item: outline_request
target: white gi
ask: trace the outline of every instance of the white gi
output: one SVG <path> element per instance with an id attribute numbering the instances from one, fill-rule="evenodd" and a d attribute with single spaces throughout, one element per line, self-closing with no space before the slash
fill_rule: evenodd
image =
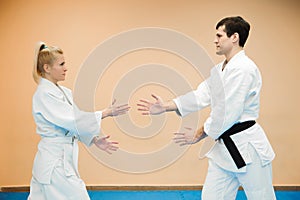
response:
<path id="1" fill-rule="evenodd" d="M 37 127 L 36 130 L 41 137 L 38 147 L 38 151 L 35 157 L 32 171 L 33 175 L 31 182 L 29 200 L 86 200 L 90 199 L 87 192 L 84 182 L 80 179 L 78 171 L 78 140 L 82 142 L 87 146 L 91 145 L 92 139 L 100 133 L 100 125 L 102 114 L 101 110 L 94 113 L 85 112 L 81 111 L 74 105 L 71 91 L 64 87 L 56 85 L 47 79 L 42 78 L 33 97 L 33 116 Z"/>
<path id="2" fill-rule="evenodd" d="M 259 70 L 253 61 L 246 56 L 243 50 L 232 57 L 222 72 L 223 63 L 216 65 L 211 71 L 210 77 L 200 84 L 196 90 L 181 96 L 173 100 L 177 106 L 179 115 L 184 116 L 192 112 L 200 110 L 210 105 L 212 110 L 209 117 L 204 124 L 204 130 L 208 136 L 214 139 L 219 139 L 220 135 L 236 123 L 257 119 L 259 115 L 259 101 L 262 82 Z M 272 183 L 272 171 L 271 162 L 275 156 L 274 152 L 262 128 L 257 124 L 239 133 L 230 136 L 236 145 L 247 166 L 238 169 L 221 139 L 206 156 L 209 158 L 209 163 L 208 172 L 202 193 L 202 200 L 234 200 L 240 184 L 244 189 L 249 200 L 271 200 L 276 199 Z"/>

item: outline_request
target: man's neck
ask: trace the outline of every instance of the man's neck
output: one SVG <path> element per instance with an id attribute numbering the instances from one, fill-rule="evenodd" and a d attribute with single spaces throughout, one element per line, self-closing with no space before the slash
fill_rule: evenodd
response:
<path id="1" fill-rule="evenodd" d="M 241 46 L 234 48 L 232 50 L 226 54 L 225 55 L 226 61 L 226 65 L 230 60 L 230 59 L 236 55 L 238 53 L 243 50 L 243 47 L 239 47 Z"/>

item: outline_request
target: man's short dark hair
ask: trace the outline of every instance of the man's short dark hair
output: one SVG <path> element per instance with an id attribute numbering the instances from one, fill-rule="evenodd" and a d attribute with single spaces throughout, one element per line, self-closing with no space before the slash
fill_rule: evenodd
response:
<path id="1" fill-rule="evenodd" d="M 239 35 L 239 46 L 244 47 L 245 44 L 249 34 L 250 28 L 250 27 L 249 23 L 239 16 L 235 16 L 237 17 L 228 17 L 223 19 L 219 22 L 217 23 L 216 28 L 217 29 L 221 26 L 225 25 L 225 29 L 224 30 L 229 38 L 231 36 L 235 33 L 238 33 Z"/>

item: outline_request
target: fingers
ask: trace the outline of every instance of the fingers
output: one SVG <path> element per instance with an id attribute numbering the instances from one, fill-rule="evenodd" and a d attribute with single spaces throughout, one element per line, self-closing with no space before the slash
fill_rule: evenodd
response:
<path id="1" fill-rule="evenodd" d="M 185 141 L 187 140 L 182 140 L 178 141 L 175 141 L 176 144 L 180 144 L 178 145 L 180 146 L 190 145 L 192 143 Z"/>
<path id="2" fill-rule="evenodd" d="M 119 148 L 120 147 L 116 146 L 113 145 L 108 148 L 108 149 L 112 151 L 115 151 L 119 149 Z"/>
<path id="3" fill-rule="evenodd" d="M 139 111 L 143 112 L 140 114 L 145 115 L 149 115 L 150 113 L 149 109 L 147 108 L 138 108 L 138 112 Z"/>
<path id="4" fill-rule="evenodd" d="M 189 127 L 183 127 L 187 130 L 192 131 L 193 129 Z"/>
<path id="5" fill-rule="evenodd" d="M 139 102 L 141 102 L 137 104 L 138 108 L 137 110 L 143 112 L 140 114 L 145 115 L 157 114 L 161 113 L 161 111 L 157 112 L 158 111 L 153 112 L 153 107 L 155 104 L 159 104 L 160 100 L 160 97 L 155 95 L 156 94 L 151 94 L 151 96 L 157 101 L 155 102 L 154 103 L 149 101 L 145 99 L 140 99 Z"/>
<path id="6" fill-rule="evenodd" d="M 106 148 L 105 152 L 111 155 L 113 153 L 111 152 L 107 149 Z"/>
<path id="7" fill-rule="evenodd" d="M 188 143 L 186 137 L 185 138 L 185 133 L 174 133 L 175 137 L 174 136 L 173 141 L 177 144 L 179 144 L 181 146 L 186 145 Z"/>
<path id="8" fill-rule="evenodd" d="M 184 143 L 188 141 L 184 138 L 175 138 L 173 139 L 175 143 Z"/>
<path id="9" fill-rule="evenodd" d="M 129 110 L 130 108 L 131 107 L 127 105 L 129 104 L 121 104 L 123 105 L 114 106 L 113 108 L 116 110 Z"/>
<path id="10" fill-rule="evenodd" d="M 113 152 L 117 151 L 118 148 L 108 148 L 104 150 L 105 152 L 111 155 L 112 154 L 112 150 Z"/>
<path id="11" fill-rule="evenodd" d="M 126 111 L 120 111 L 116 113 L 114 113 L 114 117 L 115 116 L 123 115 L 127 113 L 127 109 Z"/>
<path id="12" fill-rule="evenodd" d="M 136 105 L 140 106 L 138 109 L 138 111 L 149 111 L 149 107 L 143 106 L 145 105 L 138 104 Z"/>
<path id="13" fill-rule="evenodd" d="M 161 100 L 160 99 L 160 97 L 154 94 L 151 94 L 152 97 L 157 101 Z M 147 104 L 151 104 L 151 102 L 145 99 L 140 99 L 140 101 Z"/>
<path id="14" fill-rule="evenodd" d="M 159 97 L 154 94 L 151 94 L 151 95 L 157 102 L 159 99 Z"/>
<path id="15" fill-rule="evenodd" d="M 148 111 L 150 109 L 144 106 L 143 108 L 139 107 L 141 108 L 138 108 L 138 111 Z"/>
<path id="16" fill-rule="evenodd" d="M 173 134 L 177 136 L 178 135 L 183 136 L 187 134 L 185 133 L 184 133 L 177 132 Z"/>
<path id="17" fill-rule="evenodd" d="M 120 144 L 117 142 L 113 141 L 109 143 L 115 145 L 116 144 Z"/>
<path id="18" fill-rule="evenodd" d="M 146 105 L 136 104 L 139 106 L 138 111 L 144 111 L 149 110 L 149 107 L 145 106 Z"/>
<path id="19" fill-rule="evenodd" d="M 155 104 L 145 99 L 141 99 L 139 100 L 141 103 L 136 104 L 141 107 L 148 108 L 149 109 L 151 105 Z M 153 93 L 152 96 L 152 97 L 156 99 L 157 102 L 159 99 L 159 97 L 154 95 Z"/>
<path id="20" fill-rule="evenodd" d="M 106 149 L 105 148 L 105 152 L 109 153 L 107 154 L 112 154 L 112 150 L 114 152 L 118 150 L 120 148 L 117 146 L 116 145 L 120 143 L 113 141 L 112 142 L 108 142 L 108 145 Z"/>
<path id="21" fill-rule="evenodd" d="M 173 137 L 173 141 L 176 143 L 187 143 L 188 141 L 186 137 L 184 136 L 178 136 L 174 138 Z"/>
<path id="22" fill-rule="evenodd" d="M 106 135 L 108 136 L 104 136 L 99 139 L 101 139 L 105 141 L 108 145 L 112 145 L 119 144 L 118 142 L 114 141 L 108 141 L 108 140 L 110 137 L 110 135 Z"/>
<path id="23" fill-rule="evenodd" d="M 127 104 L 121 104 L 123 105 L 114 106 L 117 108 L 129 108 L 131 107 Z"/>
<path id="24" fill-rule="evenodd" d="M 138 101 L 142 102 L 137 104 L 138 108 L 137 110 L 143 112 L 140 114 L 145 115 L 150 115 L 150 110 L 149 110 L 151 105 L 152 105 L 148 100 L 142 99 Z"/>
<path id="25" fill-rule="evenodd" d="M 124 105 L 116 107 L 113 112 L 116 114 L 120 114 L 123 113 L 123 114 L 127 112 L 128 110 L 129 112 L 130 107 L 127 105 L 129 104 L 125 105 Z"/>
<path id="26" fill-rule="evenodd" d="M 177 137 L 172 139 L 177 143 L 178 141 L 182 141 L 182 140 L 186 141 L 188 140 L 184 137 Z"/>
<path id="27" fill-rule="evenodd" d="M 112 116 L 122 115 L 127 113 L 129 111 L 130 107 L 130 106 L 127 105 L 129 104 L 122 104 L 124 105 L 113 106 L 112 109 Z"/>
<path id="28" fill-rule="evenodd" d="M 116 99 L 114 98 L 111 105 L 114 105 L 116 101 Z"/>
<path id="29" fill-rule="evenodd" d="M 104 137 L 99 138 L 101 139 L 99 140 L 106 140 L 111 137 L 108 135 Z"/>
<path id="30" fill-rule="evenodd" d="M 180 143 L 179 146 L 183 146 L 190 145 L 192 144 L 186 142 L 184 143 Z"/>
<path id="31" fill-rule="evenodd" d="M 179 146 L 182 146 L 194 144 L 194 142 L 192 141 L 190 141 L 185 138 L 176 138 L 178 139 L 174 139 L 174 142 L 177 144 L 179 144 Z"/>
<path id="32" fill-rule="evenodd" d="M 144 108 L 150 109 L 148 108 L 153 104 L 147 100 L 143 99 L 140 99 L 142 100 L 138 100 L 142 103 L 138 103 L 137 106 Z"/>
<path id="33" fill-rule="evenodd" d="M 145 99 L 140 99 L 139 101 L 143 103 L 150 104 L 151 104 L 151 102 Z"/>
<path id="34" fill-rule="evenodd" d="M 138 106 L 138 111 L 143 112 L 140 114 L 145 115 L 149 115 L 153 113 L 153 111 L 150 111 L 150 109 L 155 103 L 153 103 L 145 99 L 141 99 L 140 98 L 139 103 L 135 104 Z M 116 101 L 116 99 L 114 99 L 112 105 L 111 109 L 112 107 L 113 116 L 118 115 L 124 114 L 131 108 L 127 105 L 129 104 L 118 105 L 114 105 Z M 150 95 L 156 100 L 156 103 L 161 102 L 160 101 L 160 97 L 154 94 Z M 155 114 L 162 111 L 156 111 L 157 109 L 161 109 L 161 105 L 159 103 L 154 113 Z"/>
<path id="35" fill-rule="evenodd" d="M 177 138 L 186 138 L 187 137 L 186 133 L 176 132 L 175 134 L 174 132 L 174 137 L 175 135 L 174 139 Z"/>
<path id="36" fill-rule="evenodd" d="M 100 149 L 104 151 L 109 154 L 112 154 L 112 152 L 117 151 L 119 147 L 115 145 L 119 144 L 120 143 L 114 141 L 110 141 L 106 140 L 111 137 L 108 134 L 108 136 L 102 137 L 98 143 L 96 143 L 96 146 Z"/>
<path id="37" fill-rule="evenodd" d="M 180 145 L 181 146 L 190 145 L 195 143 L 193 135 L 189 135 L 188 133 L 179 132 L 175 132 L 177 133 L 174 133 L 175 137 L 173 139 L 175 143 Z M 189 130 L 193 130 L 191 128 L 187 127 L 185 127 L 185 129 Z"/>
<path id="38" fill-rule="evenodd" d="M 140 113 L 143 115 L 150 115 L 150 112 L 145 110 L 144 109 L 145 112 Z M 140 111 L 142 111 L 141 109 Z"/>

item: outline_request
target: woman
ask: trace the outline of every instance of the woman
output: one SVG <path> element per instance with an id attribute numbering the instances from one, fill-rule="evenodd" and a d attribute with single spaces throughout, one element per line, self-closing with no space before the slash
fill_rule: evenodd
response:
<path id="1" fill-rule="evenodd" d="M 89 146 L 94 144 L 100 149 L 109 153 L 117 150 L 117 142 L 112 142 L 108 140 L 109 136 L 99 137 L 100 129 L 101 119 L 111 116 L 116 116 L 126 113 L 129 109 L 127 104 L 119 106 L 114 105 L 115 100 L 111 106 L 103 110 L 92 113 L 79 110 L 73 102 L 72 94 L 70 90 L 62 86 L 57 83 L 65 80 L 67 70 L 62 50 L 58 47 L 48 46 L 43 42 L 39 42 L 36 47 L 33 75 L 35 81 L 38 85 L 37 89 L 33 97 L 33 115 L 37 128 L 37 132 L 41 137 L 38 147 L 38 151 L 35 158 L 32 172 L 33 176 L 31 182 L 29 200 L 68 200 L 66 199 L 86 200 L 90 199 L 87 192 L 84 182 L 80 179 L 78 171 L 78 140 Z"/>

